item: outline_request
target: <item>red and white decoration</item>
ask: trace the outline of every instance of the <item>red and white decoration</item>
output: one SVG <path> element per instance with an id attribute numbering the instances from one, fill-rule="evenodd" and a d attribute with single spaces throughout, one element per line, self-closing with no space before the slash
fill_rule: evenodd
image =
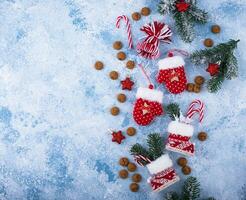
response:
<path id="1" fill-rule="evenodd" d="M 193 126 L 177 120 L 169 123 L 168 128 L 168 134 L 169 132 L 168 140 L 166 145 L 166 149 L 168 149 L 168 150 L 180 153 L 187 155 L 194 155 L 195 148 L 195 144 L 189 141 L 193 134 L 194 130 Z"/>
<path id="2" fill-rule="evenodd" d="M 179 181 L 179 178 L 172 166 L 174 166 L 173 165 L 172 161 L 168 155 L 169 154 L 165 154 L 150 163 L 146 165 L 151 175 L 151 176 L 148 180 L 153 190 L 154 191 L 158 192 L 164 189 L 178 181 Z"/>
<path id="3" fill-rule="evenodd" d="M 137 53 L 141 56 L 147 59 L 157 59 L 160 55 L 159 46 L 160 42 L 169 43 L 171 43 L 171 39 L 170 38 L 172 34 L 172 32 L 168 25 L 165 24 L 160 22 L 155 21 L 152 23 L 150 23 L 142 27 L 140 30 L 146 33 L 147 35 L 144 39 L 144 40 L 138 43 L 137 46 Z"/>
<path id="4" fill-rule="evenodd" d="M 132 49 L 133 47 L 133 41 L 132 37 L 131 28 L 130 22 L 127 16 L 123 15 L 119 16 L 118 15 L 116 22 L 116 26 L 119 30 L 120 26 L 120 21 L 123 20 L 125 21 L 126 26 L 127 30 L 128 42 L 129 48 Z"/>
<path id="5" fill-rule="evenodd" d="M 134 105 L 133 113 L 133 117 L 136 123 L 139 125 L 145 126 L 149 124 L 153 121 L 156 116 L 159 116 L 163 114 L 162 102 L 163 100 L 163 93 L 160 91 L 153 89 L 140 87 L 137 91 L 136 96 L 136 101 Z"/>
<path id="6" fill-rule="evenodd" d="M 159 72 L 158 77 L 157 75 L 157 80 L 159 83 L 163 83 L 166 87 L 168 91 L 174 94 L 177 94 L 183 92 L 186 88 L 187 80 L 184 67 L 185 63 L 183 58 L 180 56 L 174 56 L 171 54 L 169 54 L 169 57 L 163 59 L 158 62 Z"/>
<path id="7" fill-rule="evenodd" d="M 169 132 L 168 140 L 165 148 L 171 151 L 178 152 L 187 155 L 194 155 L 195 149 L 195 144 L 191 142 L 190 141 L 191 138 L 193 134 L 194 130 L 193 126 L 189 123 L 191 122 L 194 115 L 194 114 L 198 113 L 199 115 L 199 120 L 200 124 L 203 120 L 204 116 L 204 110 L 205 106 L 203 102 L 197 99 L 190 103 L 185 119 L 181 114 L 180 119 L 176 119 L 176 120 L 169 123 L 168 128 L 168 134 Z"/>

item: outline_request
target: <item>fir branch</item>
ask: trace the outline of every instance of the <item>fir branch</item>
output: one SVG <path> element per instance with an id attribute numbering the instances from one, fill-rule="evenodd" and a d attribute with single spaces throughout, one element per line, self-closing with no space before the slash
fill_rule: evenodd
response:
<path id="1" fill-rule="evenodd" d="M 141 145 L 138 143 L 137 143 L 133 145 L 130 150 L 131 155 L 141 155 L 150 159 L 150 160 L 154 160 L 153 159 L 150 155 L 148 151 Z M 148 164 L 148 162 L 142 161 L 140 162 L 144 165 Z"/>
<path id="2" fill-rule="evenodd" d="M 161 134 L 155 133 L 151 134 L 149 134 L 148 137 L 147 141 L 149 149 L 149 153 L 151 157 L 154 160 L 158 158 L 162 155 L 164 150 L 164 146 L 163 141 L 160 135 Z"/>
<path id="3" fill-rule="evenodd" d="M 230 80 L 237 77 L 238 75 L 238 66 L 236 57 L 232 54 L 229 54 L 231 55 L 228 55 L 227 60 L 227 64 L 226 62 L 227 68 L 227 73 L 225 75 L 226 78 Z"/>
<path id="4" fill-rule="evenodd" d="M 164 200 L 180 200 L 180 199 L 177 193 L 175 192 L 168 192 L 165 197 Z"/>
<path id="5" fill-rule="evenodd" d="M 161 0 L 158 6 L 158 9 L 159 13 L 163 15 L 168 14 L 172 12 L 176 9 L 175 4 L 176 6 L 176 0 Z"/>
<path id="6" fill-rule="evenodd" d="M 218 91 L 220 89 L 221 89 L 222 84 L 224 80 L 223 76 L 215 76 L 211 78 L 207 83 L 207 88 L 209 92 L 214 93 Z"/>
<path id="7" fill-rule="evenodd" d="M 175 23 L 177 28 L 177 30 L 182 40 L 189 43 L 192 42 L 195 36 L 194 29 L 194 25 L 195 24 L 191 23 L 191 16 L 187 13 L 189 12 L 181 12 L 175 11 L 174 14 Z"/>
<path id="8" fill-rule="evenodd" d="M 189 8 L 188 12 L 191 17 L 192 21 L 197 22 L 195 23 L 205 24 L 207 21 L 208 17 L 208 13 L 203 10 L 199 9 L 196 5 L 195 7 L 195 4 L 191 4 L 190 8 Z"/>
<path id="9" fill-rule="evenodd" d="M 166 111 L 169 116 L 172 120 L 175 120 L 175 118 L 179 118 L 180 116 L 180 109 L 178 104 L 176 103 L 172 103 L 170 104 L 166 107 Z"/>
<path id="10" fill-rule="evenodd" d="M 195 177 L 189 177 L 184 183 L 182 196 L 183 196 L 182 200 L 195 200 L 200 197 L 200 184 Z"/>

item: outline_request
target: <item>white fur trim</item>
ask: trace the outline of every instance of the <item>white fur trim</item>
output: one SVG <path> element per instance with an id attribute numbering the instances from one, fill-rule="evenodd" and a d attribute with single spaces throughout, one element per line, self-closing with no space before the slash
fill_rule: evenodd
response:
<path id="1" fill-rule="evenodd" d="M 145 99 L 151 101 L 156 101 L 160 103 L 162 103 L 163 97 L 163 93 L 160 91 L 152 89 L 140 87 L 140 89 L 139 87 L 136 94 L 136 98 L 140 98 Z"/>
<path id="2" fill-rule="evenodd" d="M 180 66 L 184 66 L 185 64 L 184 59 L 180 56 L 172 56 L 174 57 L 169 57 L 159 60 L 158 64 L 159 68 L 159 70 L 164 69 L 170 69 L 180 67 Z"/>
<path id="3" fill-rule="evenodd" d="M 164 170 L 168 168 L 173 166 L 172 160 L 170 158 L 168 154 L 164 154 L 166 155 L 163 155 L 150 163 L 146 165 L 150 173 L 151 174 L 155 174 Z"/>
<path id="4" fill-rule="evenodd" d="M 169 133 L 178 134 L 178 135 L 191 137 L 193 134 L 194 129 L 192 125 L 184 123 L 177 121 L 173 121 L 169 123 L 168 127 L 168 131 Z"/>

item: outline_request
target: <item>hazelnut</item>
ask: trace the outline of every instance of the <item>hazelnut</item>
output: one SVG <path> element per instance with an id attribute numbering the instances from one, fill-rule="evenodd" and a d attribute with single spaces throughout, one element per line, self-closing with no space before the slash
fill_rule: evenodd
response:
<path id="1" fill-rule="evenodd" d="M 194 82 L 198 85 L 202 85 L 205 81 L 204 77 L 200 76 L 196 76 L 194 80 Z"/>
<path id="2" fill-rule="evenodd" d="M 126 67 L 129 69 L 133 69 L 135 66 L 135 62 L 131 60 L 129 60 L 128 62 L 127 60 Z"/>
<path id="3" fill-rule="evenodd" d="M 129 127 L 126 132 L 127 132 L 127 135 L 132 136 L 134 136 L 136 133 L 136 129 L 133 127 Z"/>
<path id="4" fill-rule="evenodd" d="M 140 13 L 136 12 L 135 11 L 132 15 L 132 19 L 136 21 L 140 20 L 141 18 L 141 17 Z"/>
<path id="5" fill-rule="evenodd" d="M 115 41 L 113 45 L 113 48 L 116 50 L 120 50 L 121 49 L 123 45 L 121 41 Z"/>
<path id="6" fill-rule="evenodd" d="M 182 166 L 182 171 L 184 175 L 189 175 L 191 172 L 191 168 L 187 165 L 183 167 Z"/>
<path id="7" fill-rule="evenodd" d="M 212 47 L 214 43 L 212 39 L 208 38 L 204 40 L 204 45 L 207 47 Z"/>
<path id="8" fill-rule="evenodd" d="M 117 80 L 119 76 L 118 72 L 116 71 L 111 71 L 109 75 L 112 80 Z"/>
<path id="9" fill-rule="evenodd" d="M 200 132 L 198 135 L 198 139 L 201 141 L 205 141 L 207 138 L 207 133 L 203 132 Z"/>
<path id="10" fill-rule="evenodd" d="M 119 163 L 120 165 L 125 167 L 128 166 L 129 162 L 129 159 L 125 157 L 121 157 L 123 158 L 120 158 Z"/>
<path id="11" fill-rule="evenodd" d="M 122 52 L 118 52 L 117 54 L 117 58 L 122 61 L 123 60 L 127 59 L 126 58 L 126 54 L 125 53 L 121 51 Z"/>
<path id="12" fill-rule="evenodd" d="M 195 85 L 193 90 L 195 93 L 199 93 L 201 89 L 201 86 L 196 84 Z"/>
<path id="13" fill-rule="evenodd" d="M 137 192 L 139 189 L 139 185 L 136 183 L 131 183 L 129 187 L 132 192 Z"/>
<path id="14" fill-rule="evenodd" d="M 120 170 L 119 173 L 118 173 L 120 178 L 125 179 L 128 177 L 128 171 L 124 169 L 122 170 Z"/>
<path id="15" fill-rule="evenodd" d="M 142 176 L 140 174 L 136 173 L 134 175 L 133 173 L 132 180 L 133 182 L 137 182 L 137 183 L 141 181 L 142 180 Z"/>
<path id="16" fill-rule="evenodd" d="M 180 157 L 177 161 L 178 165 L 182 167 L 186 166 L 187 162 L 187 159 L 183 157 Z"/>
<path id="17" fill-rule="evenodd" d="M 186 87 L 186 90 L 190 92 L 193 92 L 195 84 L 191 83 L 188 83 Z"/>
<path id="18" fill-rule="evenodd" d="M 113 116 L 117 116 L 119 114 L 120 110 L 118 107 L 112 107 L 111 109 L 111 113 Z"/>
<path id="19" fill-rule="evenodd" d="M 129 163 L 127 167 L 128 169 L 128 171 L 132 172 L 136 171 L 137 167 L 134 163 Z"/>
<path id="20" fill-rule="evenodd" d="M 104 65 L 101 61 L 97 61 L 94 66 L 96 70 L 102 70 L 104 66 Z"/>
<path id="21" fill-rule="evenodd" d="M 220 33 L 221 29 L 219 25 L 213 25 L 211 28 L 211 32 L 216 34 Z"/>
<path id="22" fill-rule="evenodd" d="M 122 94 L 118 94 L 117 99 L 119 102 L 124 103 L 126 100 L 126 95 L 121 93 Z"/>
<path id="23" fill-rule="evenodd" d="M 151 11 L 150 8 L 146 7 L 143 7 L 141 10 L 141 15 L 146 16 L 150 15 Z"/>

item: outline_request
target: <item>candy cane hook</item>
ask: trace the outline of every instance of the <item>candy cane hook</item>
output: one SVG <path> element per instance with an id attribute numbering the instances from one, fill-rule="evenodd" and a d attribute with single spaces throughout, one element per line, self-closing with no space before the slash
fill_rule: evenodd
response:
<path id="1" fill-rule="evenodd" d="M 119 30 L 120 26 L 120 21 L 123 19 L 125 21 L 127 29 L 128 41 L 128 45 L 131 50 L 133 47 L 133 41 L 132 37 L 131 28 L 130 22 L 127 16 L 123 15 L 120 16 L 118 16 L 116 22 L 116 26 Z"/>
<path id="2" fill-rule="evenodd" d="M 203 102 L 197 99 L 195 100 L 190 104 L 187 114 L 186 113 L 187 119 L 191 119 L 192 118 L 194 114 L 198 113 L 199 115 L 199 122 L 203 122 L 202 121 L 204 117 L 204 110 L 205 106 Z M 197 106 L 198 106 L 198 108 L 194 108 Z"/>

